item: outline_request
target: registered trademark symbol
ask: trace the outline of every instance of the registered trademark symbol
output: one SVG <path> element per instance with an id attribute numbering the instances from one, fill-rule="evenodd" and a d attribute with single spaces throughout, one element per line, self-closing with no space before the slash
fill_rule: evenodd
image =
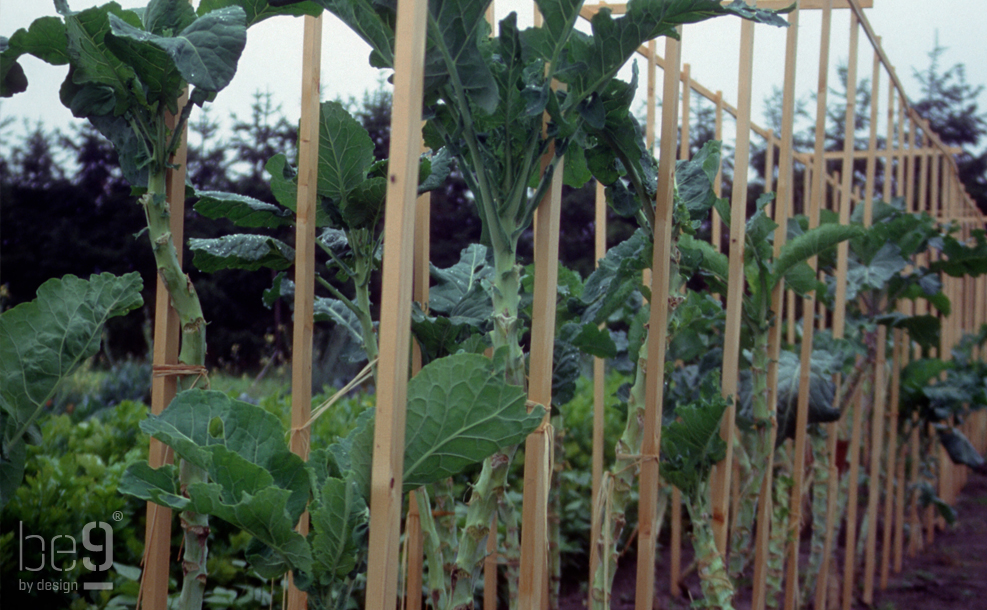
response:
<path id="1" fill-rule="evenodd" d="M 112 515 L 113 520 L 118 522 L 123 520 L 124 516 L 122 512 L 120 511 L 114 511 Z"/>

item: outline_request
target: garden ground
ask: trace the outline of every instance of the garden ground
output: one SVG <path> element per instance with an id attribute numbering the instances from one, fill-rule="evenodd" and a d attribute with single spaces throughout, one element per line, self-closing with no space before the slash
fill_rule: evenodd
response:
<path id="1" fill-rule="evenodd" d="M 892 574 L 887 591 L 876 591 L 874 609 L 879 610 L 987 610 L 987 476 L 971 472 L 968 482 L 960 496 L 956 509 L 958 516 L 956 524 L 936 533 L 935 543 L 913 558 L 905 557 L 901 573 Z M 689 607 L 690 592 L 694 599 L 701 599 L 698 577 L 693 573 L 685 580 L 682 598 L 673 599 L 669 592 L 667 531 L 662 532 L 661 558 L 656 571 L 656 609 L 684 609 Z M 634 603 L 636 558 L 630 552 L 621 559 L 613 590 L 613 610 L 633 610 Z M 576 610 L 584 607 L 585 593 L 564 591 L 561 603 L 562 610 Z M 747 610 L 750 606 L 750 590 L 740 590 L 735 603 L 737 610 Z M 682 549 L 682 564 L 687 567 L 692 559 L 691 546 L 687 540 Z M 869 607 L 860 602 L 859 588 L 853 610 L 864 610 Z M 838 607 L 839 592 L 831 597 L 830 607 Z M 842 557 L 842 545 L 838 553 Z"/>

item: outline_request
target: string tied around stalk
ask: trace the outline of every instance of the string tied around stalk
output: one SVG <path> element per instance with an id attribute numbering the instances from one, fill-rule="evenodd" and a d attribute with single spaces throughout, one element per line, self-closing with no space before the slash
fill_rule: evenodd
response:
<path id="1" fill-rule="evenodd" d="M 155 378 L 172 377 L 186 377 L 193 376 L 195 377 L 189 389 L 195 388 L 201 378 L 204 382 L 205 389 L 209 387 L 208 369 L 202 365 L 182 364 L 156 364 L 152 366 L 152 376 Z"/>

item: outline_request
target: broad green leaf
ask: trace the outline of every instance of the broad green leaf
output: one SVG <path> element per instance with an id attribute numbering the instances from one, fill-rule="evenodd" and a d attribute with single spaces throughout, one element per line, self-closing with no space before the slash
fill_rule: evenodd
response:
<path id="1" fill-rule="evenodd" d="M 151 0 L 144 11 L 142 19 L 145 31 L 162 36 L 170 36 L 185 29 L 197 18 L 191 3 L 180 0 Z"/>
<path id="2" fill-rule="evenodd" d="M 9 55 L 30 54 L 52 65 L 63 65 L 69 63 L 68 44 L 66 26 L 60 18 L 52 16 L 46 16 L 35 20 L 27 29 L 19 29 L 9 38 L 9 50 L 4 52 L 4 63 Z"/>
<path id="3" fill-rule="evenodd" d="M 271 188 L 276 200 L 283 206 L 293 211 L 297 211 L 297 169 L 290 165 L 287 158 L 284 154 L 280 153 L 269 159 L 265 165 L 265 169 L 271 176 Z"/>
<path id="4" fill-rule="evenodd" d="M 143 141 L 135 133 L 125 117 L 121 116 L 90 116 L 89 121 L 98 131 L 112 143 L 117 154 L 123 176 L 132 187 L 139 188 L 146 188 L 148 181 L 148 165 L 150 159 Z"/>
<path id="5" fill-rule="evenodd" d="M 274 228 L 294 225 L 294 220 L 291 211 L 247 196 L 233 193 L 214 191 L 196 191 L 195 196 L 200 198 L 194 207 L 195 211 L 210 219 L 226 218 L 232 221 L 236 226 L 251 228 Z"/>
<path id="6" fill-rule="evenodd" d="M 689 256 L 691 263 L 697 265 L 699 269 L 716 282 L 715 289 L 725 289 L 729 276 L 729 262 L 727 256 L 715 250 L 711 244 L 702 240 L 698 240 L 687 234 L 681 236 L 678 245 L 684 256 Z"/>
<path id="7" fill-rule="evenodd" d="M 601 358 L 615 358 L 617 355 L 617 348 L 608 330 L 599 328 L 596 324 L 592 323 L 581 324 L 578 334 L 572 340 L 572 344 L 584 353 Z"/>
<path id="8" fill-rule="evenodd" d="M 786 288 L 790 289 L 800 296 L 805 296 L 814 291 L 825 291 L 825 285 L 817 279 L 817 274 L 807 262 L 799 262 L 790 268 L 784 277 L 786 284 Z"/>
<path id="9" fill-rule="evenodd" d="M 350 192 L 366 180 L 368 170 L 374 161 L 373 151 L 375 147 L 366 129 L 353 117 L 348 113 L 340 102 L 324 102 L 320 109 L 320 126 L 318 188 L 319 194 L 337 201 L 345 199 Z"/>
<path id="10" fill-rule="evenodd" d="M 105 37 L 110 31 L 109 16 L 113 16 L 134 29 L 138 29 L 140 25 L 139 19 L 134 13 L 122 10 L 114 1 L 101 7 L 95 7 L 80 12 L 65 15 L 65 21 L 68 38 L 68 53 L 73 63 L 72 81 L 75 85 L 82 86 L 88 84 L 109 86 L 114 92 L 116 103 L 114 114 L 118 116 L 128 110 L 136 99 L 132 84 L 135 73 L 133 69 L 118 58 L 105 44 Z"/>
<path id="11" fill-rule="evenodd" d="M 330 322 L 344 330 L 344 341 L 340 348 L 340 357 L 349 362 L 354 363 L 366 361 L 366 353 L 360 323 L 355 313 L 339 300 L 316 296 L 313 305 L 315 322 Z M 292 304 L 295 291 L 295 283 L 282 272 L 276 276 L 271 289 L 265 290 L 263 294 L 263 302 L 269 309 L 277 299 L 283 299 Z"/>
<path id="12" fill-rule="evenodd" d="M 189 240 L 189 249 L 195 253 L 193 261 L 197 268 L 206 272 L 213 272 L 224 269 L 240 269 L 255 271 L 263 267 L 279 270 L 289 269 L 294 263 L 294 249 L 275 238 L 262 235 L 242 234 L 233 234 L 214 239 L 205 239 L 193 238 Z"/>
<path id="13" fill-rule="evenodd" d="M 26 91 L 28 84 L 27 79 L 22 67 L 17 60 L 18 53 L 8 51 L 0 54 L 0 97 L 11 97 L 16 94 Z"/>
<path id="14" fill-rule="evenodd" d="M 676 405 L 675 420 L 663 426 L 661 445 L 664 458 L 660 465 L 662 477 L 687 495 L 691 495 L 708 477 L 714 464 L 726 456 L 726 445 L 720 437 L 720 420 L 730 401 L 721 396 L 718 372 L 705 376 L 700 389 L 700 397 L 696 402 Z"/>
<path id="15" fill-rule="evenodd" d="M 545 57 L 550 59 L 567 41 L 578 18 L 580 10 L 583 4 L 582 0 L 535 0 L 543 19 L 542 28 L 551 53 Z"/>
<path id="16" fill-rule="evenodd" d="M 126 38 L 139 42 L 148 42 L 164 50 L 171 58 L 184 79 L 191 84 L 208 91 L 219 91 L 225 88 L 235 75 L 238 61 L 246 43 L 245 13 L 242 8 L 234 6 L 215 10 L 201 16 L 180 32 L 170 37 L 160 36 L 111 18 L 113 34 L 118 37 Z"/>
<path id="17" fill-rule="evenodd" d="M 956 511 L 946 502 L 937 495 L 935 489 L 932 484 L 925 480 L 921 480 L 917 485 L 918 495 L 918 505 L 923 509 L 930 506 L 935 507 L 940 516 L 944 518 L 947 523 L 951 525 L 955 523 L 957 516 Z"/>
<path id="18" fill-rule="evenodd" d="M 367 505 L 354 482 L 329 477 L 321 489 L 320 500 L 310 511 L 313 533 L 311 541 L 316 578 L 325 573 L 330 579 L 341 580 L 355 568 L 361 551 L 362 541 L 353 531 L 367 523 L 368 512 Z"/>
<path id="19" fill-rule="evenodd" d="M 394 35 L 393 26 L 389 26 L 376 12 L 382 4 L 371 0 L 313 0 L 335 15 L 369 44 L 372 50 L 370 62 L 374 67 L 387 68 L 393 67 L 394 59 Z"/>
<path id="20" fill-rule="evenodd" d="M 345 223 L 350 229 L 364 228 L 372 230 L 376 227 L 383 211 L 386 196 L 387 180 L 383 177 L 371 177 L 357 185 L 339 205 L 340 212 Z"/>
<path id="21" fill-rule="evenodd" d="M 272 176 L 270 184 L 273 195 L 279 204 L 296 213 L 297 207 L 297 169 L 289 164 L 287 158 L 284 154 L 279 153 L 269 159 L 265 166 L 265 170 Z M 329 215 L 323 205 L 316 205 L 316 227 L 324 227 L 332 225 Z"/>
<path id="22" fill-rule="evenodd" d="M 816 227 L 786 242 L 782 247 L 774 267 L 769 286 L 772 287 L 788 274 L 790 270 L 800 263 L 807 261 L 843 241 L 850 239 L 862 233 L 862 228 L 855 226 L 828 224 Z M 848 293 L 847 299 L 853 299 Z"/>
<path id="23" fill-rule="evenodd" d="M 910 338 L 925 348 L 932 348 L 940 346 L 940 339 L 941 325 L 938 317 L 931 315 L 918 315 L 910 316 L 895 312 L 876 317 L 876 323 L 885 324 L 893 328 L 900 328 L 906 330 Z"/>
<path id="24" fill-rule="evenodd" d="M 492 306 L 490 298 L 482 284 L 493 274 L 493 268 L 487 265 L 487 248 L 479 244 L 472 244 L 461 252 L 460 260 L 453 266 L 443 269 L 430 265 L 430 274 L 435 283 L 429 290 L 429 312 L 469 319 L 478 324 L 486 320 L 489 316 Z"/>
<path id="25" fill-rule="evenodd" d="M 544 414 L 543 407 L 536 407 L 529 412 L 526 406 L 526 395 L 520 387 L 507 384 L 504 380 L 503 364 L 479 354 L 460 353 L 431 362 L 409 381 L 406 423 L 404 465 L 404 491 L 410 491 L 424 485 L 450 477 L 504 448 L 519 443 L 540 424 Z M 373 420 L 369 419 L 334 448 L 334 453 L 344 455 L 349 462 L 337 461 L 357 483 L 364 498 L 369 498 L 371 460 L 373 445 Z"/>
<path id="26" fill-rule="evenodd" d="M 592 19 L 592 37 L 572 37 L 574 44 L 569 46 L 563 73 L 559 78 L 570 84 L 576 100 L 595 91 L 601 82 L 609 80 L 624 65 L 643 43 L 660 36 L 677 36 L 675 29 L 678 25 L 699 22 L 718 15 L 731 14 L 764 23 L 781 26 L 788 25 L 775 12 L 751 8 L 739 0 L 724 6 L 717 0 L 638 0 L 627 4 L 626 14 L 616 19 L 612 18 L 610 10 L 604 7 Z"/>
<path id="27" fill-rule="evenodd" d="M 108 49 L 119 59 L 132 68 L 147 89 L 146 95 L 149 102 L 163 104 L 174 113 L 178 112 L 177 101 L 186 85 L 181 73 L 168 53 L 145 38 L 143 30 L 126 23 L 115 15 L 109 15 L 111 30 L 104 39 Z M 77 110 L 78 101 L 74 100 L 72 105 L 73 113 L 77 116 L 86 116 L 94 113 Z"/>
<path id="28" fill-rule="evenodd" d="M 23 436 L 46 404 L 51 400 L 60 381 L 72 373 L 82 362 L 96 354 L 99 348 L 103 327 L 110 318 L 123 315 L 142 305 L 140 276 L 135 271 L 120 278 L 107 273 L 91 276 L 87 281 L 71 275 L 58 279 L 49 280 L 39 287 L 36 299 L 19 305 L 0 315 L 0 407 L 3 416 L 2 443 L 3 460 L 0 464 L 0 507 L 4 506 L 19 483 L 23 472 Z"/>
<path id="29" fill-rule="evenodd" d="M 952 462 L 959 465 L 965 465 L 971 468 L 978 469 L 982 469 L 985 464 L 985 459 L 979 453 L 967 437 L 958 428 L 948 428 L 939 431 L 939 437 L 940 441 L 947 452 Z"/>
<path id="30" fill-rule="evenodd" d="M 226 498 L 225 502 L 236 501 L 237 496 L 257 493 L 265 487 L 274 486 L 286 494 L 282 508 L 291 527 L 304 510 L 309 494 L 309 479 L 302 460 L 290 451 L 285 440 L 285 430 L 276 416 L 253 405 L 232 399 L 222 392 L 193 389 L 179 393 L 169 406 L 158 416 L 151 416 L 140 424 L 142 430 L 173 448 L 178 455 L 206 470 L 222 490 L 216 498 Z M 198 498 L 191 493 L 192 502 L 198 503 Z"/>
<path id="31" fill-rule="evenodd" d="M 189 494 L 193 498 L 194 510 L 220 518 L 252 535 L 280 555 L 291 568 L 309 571 L 312 565 L 311 549 L 304 537 L 294 530 L 294 523 L 288 518 L 286 508 L 290 492 L 276 487 L 263 488 L 255 494 L 244 493 L 236 502 L 224 501 L 222 487 L 215 483 L 195 483 L 189 486 Z"/>
<path id="32" fill-rule="evenodd" d="M 581 374 L 581 357 L 580 350 L 572 342 L 581 327 L 577 323 L 567 323 L 557 331 L 553 348 L 552 375 L 552 403 L 558 407 L 569 402 L 574 398 L 577 388 L 577 382 Z M 616 355 L 616 345 L 612 351 Z M 589 326 L 596 328 L 591 322 Z"/>
<path id="33" fill-rule="evenodd" d="M 322 12 L 315 2 L 301 2 L 282 7 L 275 7 L 270 5 L 267 0 L 201 0 L 197 11 L 199 15 L 205 15 L 218 9 L 233 6 L 243 8 L 247 28 L 263 20 L 280 15 L 297 16 L 306 15 L 317 16 Z"/>
<path id="34" fill-rule="evenodd" d="M 907 261 L 902 257 L 900 249 L 895 243 L 887 242 L 875 254 L 869 264 L 865 265 L 855 260 L 850 260 L 847 275 L 847 300 L 853 299 L 861 290 L 882 290 L 891 279 L 907 266 Z"/>
<path id="35" fill-rule="evenodd" d="M 592 174 L 588 167 L 584 149 L 578 146 L 569 146 L 566 151 L 563 167 L 563 183 L 567 186 L 574 188 L 579 188 L 586 184 L 592 178 Z"/>
<path id="36" fill-rule="evenodd" d="M 139 461 L 129 465 L 122 477 L 118 488 L 119 492 L 139 499 L 156 503 L 174 510 L 185 510 L 189 505 L 189 499 L 182 496 L 178 488 L 178 471 L 176 466 L 172 464 L 166 464 L 157 469 L 153 469 L 147 462 Z"/>
<path id="37" fill-rule="evenodd" d="M 652 247 L 649 235 L 642 229 L 638 229 L 630 238 L 608 250 L 605 257 L 598 262 L 598 267 L 586 280 L 581 298 L 582 302 L 588 306 L 582 317 L 584 322 L 601 323 L 614 311 L 623 304 L 630 292 L 639 288 L 641 284 L 641 270 L 650 267 Z"/>
<path id="38" fill-rule="evenodd" d="M 406 442 L 404 465 L 404 487 L 406 491 L 452 476 L 504 448 L 519 443 L 541 423 L 545 409 L 535 407 L 529 412 L 526 406 L 526 395 L 520 387 L 509 385 L 504 380 L 503 371 L 496 361 L 477 354 L 458 354 L 430 363 L 408 382 L 408 396 Z"/>
<path id="39" fill-rule="evenodd" d="M 774 193 L 769 192 L 759 195 L 756 204 L 756 211 L 747 221 L 745 233 L 747 248 L 752 253 L 757 252 L 761 259 L 765 260 L 771 256 L 772 252 L 771 241 L 774 231 L 778 226 L 765 211 L 767 206 L 774 198 Z"/>
<path id="40" fill-rule="evenodd" d="M 437 189 L 441 187 L 452 172 L 454 158 L 448 148 L 443 147 L 429 157 L 423 155 L 420 165 L 418 194 L 422 194 Z"/>
<path id="41" fill-rule="evenodd" d="M 691 160 L 681 160 L 676 163 L 675 179 L 678 195 L 688 210 L 691 220 L 700 220 L 705 218 L 716 199 L 716 195 L 713 186 L 720 164 L 721 143 L 715 140 L 710 140 L 704 144 L 701 150 Z"/>
<path id="42" fill-rule="evenodd" d="M 941 271 L 953 277 L 961 277 L 965 275 L 977 277 L 987 272 L 987 238 L 983 230 L 975 230 L 972 235 L 972 239 L 966 242 L 958 240 L 948 235 L 943 240 L 943 254 L 947 257 L 931 264 L 930 268 L 934 271 Z"/>
<path id="43" fill-rule="evenodd" d="M 479 46 L 480 36 L 489 33 L 489 27 L 485 20 L 485 11 L 491 0 L 445 0 L 441 2 L 430 2 L 428 40 L 426 51 L 424 83 L 426 95 L 443 87 L 449 82 L 450 75 L 455 74 L 460 86 L 473 105 L 490 115 L 496 110 L 499 99 L 499 89 L 488 64 Z"/>
<path id="44" fill-rule="evenodd" d="M 801 366 L 799 355 L 784 350 L 779 354 L 778 371 L 777 404 L 776 409 L 778 424 L 778 444 L 794 436 L 796 424 L 796 409 L 799 391 Z M 833 409 L 833 402 L 835 395 L 835 385 L 832 380 L 832 372 L 825 365 L 829 363 L 829 359 L 817 357 L 820 350 L 814 349 L 810 365 L 809 410 L 809 423 L 822 423 L 837 420 L 841 413 Z"/>
<path id="45" fill-rule="evenodd" d="M 412 333 L 422 351 L 424 364 L 439 358 L 457 352 L 462 342 L 471 335 L 470 324 L 458 319 L 454 322 L 450 317 L 442 316 L 426 316 L 417 304 L 412 311 Z"/>

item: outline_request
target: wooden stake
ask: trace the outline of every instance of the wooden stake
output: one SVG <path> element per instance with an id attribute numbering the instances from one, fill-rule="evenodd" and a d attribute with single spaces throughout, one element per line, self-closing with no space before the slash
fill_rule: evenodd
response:
<path id="1" fill-rule="evenodd" d="M 649 324 L 646 398 L 641 455 L 639 528 L 635 606 L 636 610 L 652 610 L 654 599 L 656 505 L 659 477 L 659 451 L 661 436 L 661 406 L 663 402 L 664 367 L 668 318 L 669 275 L 671 251 L 671 235 L 676 141 L 677 131 L 680 66 L 680 43 L 669 36 L 666 40 L 665 70 L 663 80 L 661 146 L 656 200 L 651 290 L 652 296 Z"/>
<path id="2" fill-rule="evenodd" d="M 862 437 L 862 424 L 865 402 L 862 396 L 862 391 L 857 394 L 852 402 L 854 406 L 851 437 L 848 451 L 849 467 L 848 475 L 850 483 L 848 493 L 844 563 L 841 606 L 842 610 L 849 610 L 851 606 L 852 595 L 857 582 L 855 578 L 856 558 L 856 542 L 858 522 L 857 516 L 858 508 L 858 490 L 860 455 L 860 449 Z"/>
<path id="3" fill-rule="evenodd" d="M 599 539 L 599 504 L 596 500 L 601 492 L 604 458 L 603 454 L 605 443 L 604 435 L 605 429 L 605 360 L 594 356 L 594 398 L 592 460 L 592 521 L 590 552 L 590 577 L 592 581 L 599 559 L 597 545 L 595 541 Z M 598 266 L 606 251 L 606 210 L 605 189 L 603 183 L 597 182 L 595 192 L 595 256 Z M 587 606 L 591 605 L 592 599 L 587 597 Z M 648 105 L 653 105 L 653 100 Z"/>
<path id="4" fill-rule="evenodd" d="M 785 596 L 785 610 L 794 610 L 798 605 L 798 583 L 799 535 L 802 519 L 802 492 L 804 477 L 804 469 L 810 378 L 810 366 L 814 326 L 815 296 L 811 294 L 803 300 L 803 334 L 800 358 L 800 374 L 793 459 L 793 482 L 789 521 L 790 528 Z M 827 0 L 822 13 L 819 71 L 817 95 L 817 109 L 813 174 L 813 195 L 810 200 L 808 217 L 810 229 L 818 226 L 820 205 L 825 195 L 825 165 L 823 155 L 825 136 L 826 110 L 826 99 L 828 91 L 828 74 L 832 0 Z M 808 262 L 814 271 L 817 267 L 817 261 L 814 257 Z"/>
<path id="5" fill-rule="evenodd" d="M 299 166 L 296 208 L 296 237 L 294 319 L 292 345 L 292 429 L 290 440 L 291 451 L 307 460 L 309 451 L 310 429 L 306 426 L 311 414 L 312 384 L 312 349 L 315 273 L 315 228 L 316 222 L 319 140 L 319 117 L 322 33 L 322 17 L 304 16 L 302 87 L 302 106 L 299 134 Z M 287 606 L 289 610 L 304 610 L 307 606 L 307 594 L 293 585 L 293 575 L 289 575 Z M 301 517 L 296 529 L 303 537 L 308 534 L 309 516 L 306 511 Z"/>
<path id="6" fill-rule="evenodd" d="M 671 491 L 670 538 L 670 567 L 669 571 L 670 593 L 673 598 L 678 598 L 681 594 L 680 582 L 681 578 L 682 526 L 682 503 L 681 492 L 678 488 L 673 486 Z M 690 157 L 689 131 L 690 121 L 690 104 L 691 81 L 689 64 L 684 64 L 682 71 L 681 78 L 683 85 L 682 99 L 681 140 L 679 144 L 679 159 L 686 160 Z M 661 528 L 661 522 L 656 526 Z"/>
<path id="7" fill-rule="evenodd" d="M 398 556 L 402 502 L 404 440 L 410 340 L 410 323 L 414 253 L 414 225 L 420 140 L 421 108 L 428 4 L 423 0 L 402 0 L 397 7 L 393 109 L 384 237 L 380 333 L 380 359 L 378 365 L 378 388 L 371 487 L 371 509 L 366 596 L 366 609 L 391 610 L 397 600 Z"/>
<path id="8" fill-rule="evenodd" d="M 146 505 L 145 548 L 142 559 L 143 571 L 139 594 L 140 606 L 146 610 L 167 610 L 168 601 L 172 510 L 149 501 Z M 172 306 L 169 291 L 159 275 L 156 280 L 152 364 L 156 366 L 177 364 L 180 348 L 180 319 Z M 171 169 L 166 170 L 166 187 L 169 207 L 173 210 L 185 210 L 185 185 L 187 169 L 187 128 L 184 128 L 180 146 L 171 159 Z M 177 391 L 177 376 L 151 376 L 151 413 L 157 415 L 172 401 Z M 148 463 L 154 469 L 173 462 L 173 452 L 171 448 L 155 438 L 150 438 Z M 172 237 L 181 265 L 184 236 L 184 213 L 175 213 L 169 218 Z M 169 128 L 174 129 L 177 124 L 177 115 L 169 115 L 166 121 Z M 179 109 L 187 104 L 188 97 L 187 92 L 179 99 Z"/>
<path id="9" fill-rule="evenodd" d="M 788 15 L 789 25 L 786 35 L 786 51 L 782 108 L 782 126 L 778 164 L 778 181 L 773 220 L 778 224 L 774 238 L 774 255 L 776 259 L 786 240 L 788 219 L 793 197 L 793 143 L 797 54 L 798 18 L 800 12 L 797 8 Z M 777 433 L 776 416 L 772 426 L 770 448 L 759 498 L 755 545 L 755 557 L 752 602 L 752 610 L 764 610 L 766 602 L 766 582 L 772 508 L 774 449 Z M 785 287 L 783 279 L 773 288 L 771 309 L 775 322 L 770 329 L 768 340 L 769 360 L 767 378 L 769 408 L 776 414 L 778 371 L 778 364 L 781 342 L 781 324 Z M 769 189 L 772 176 L 768 172 L 765 189 Z M 789 310 L 793 310 L 793 300 Z"/>
<path id="10" fill-rule="evenodd" d="M 409 496 L 405 530 L 407 554 L 405 610 L 420 610 L 422 606 L 423 552 L 423 541 L 418 503 L 414 492 L 410 492 Z M 413 292 L 413 299 L 424 307 L 428 305 L 430 277 L 429 271 L 430 253 L 430 193 L 424 193 L 417 198 L 415 218 L 415 240 L 412 288 Z M 412 342 L 412 375 L 417 374 L 423 366 L 421 349 L 417 342 Z M 496 588 L 496 571 L 494 571 L 494 591 Z M 496 535 L 490 537 L 496 542 Z M 423 152 L 428 149 L 423 145 Z M 491 530 L 496 533 L 496 526 Z"/>
<path id="11" fill-rule="evenodd" d="M 900 454 L 895 472 L 897 487 L 895 491 L 895 502 L 896 512 L 894 522 L 894 570 L 896 574 L 901 571 L 903 558 L 904 532 L 905 493 L 906 480 L 904 470 L 904 450 L 907 443 L 907 438 L 902 443 Z M 900 374 L 902 363 L 903 348 L 901 338 L 896 335 L 893 348 L 891 391 L 890 401 L 893 407 L 894 412 L 897 413 L 900 400 Z M 882 574 L 882 591 L 887 587 L 886 583 Z M 898 452 L 896 447 L 896 456 Z"/>
<path id="12" fill-rule="evenodd" d="M 722 395 L 736 400 L 739 370 L 741 320 L 745 282 L 743 267 L 750 145 L 750 117 L 753 57 L 754 25 L 752 21 L 742 21 L 741 26 L 738 108 L 734 179 L 731 208 L 729 264 L 729 281 L 727 290 L 722 379 Z M 727 550 L 729 512 L 736 406 L 732 403 L 727 409 L 721 422 L 720 436 L 726 443 L 726 458 L 714 466 L 710 483 L 713 534 L 719 551 L 725 558 Z"/>
<path id="13" fill-rule="evenodd" d="M 859 33 L 858 21 L 855 15 L 851 13 L 849 39 L 849 55 L 847 71 L 847 101 L 845 110 L 844 156 L 842 164 L 839 213 L 840 225 L 850 225 L 851 192 L 853 177 L 853 153 L 855 146 L 856 96 L 857 88 L 857 56 Z M 826 609 L 830 563 L 834 545 L 839 476 L 836 461 L 837 439 L 839 434 L 838 421 L 824 425 L 827 433 L 827 451 L 829 459 L 828 485 L 823 557 L 816 583 L 815 608 Z M 836 287 L 832 327 L 833 339 L 842 339 L 845 335 L 846 299 L 849 243 L 844 241 L 837 245 L 837 266 L 835 280 Z M 842 381 L 841 376 L 837 375 L 834 402 L 839 395 Z"/>
<path id="14" fill-rule="evenodd" d="M 552 185 L 534 214 L 534 261 L 535 267 L 529 375 L 529 401 L 546 406 L 546 413 L 542 425 L 527 437 L 525 447 L 523 518 L 521 541 L 519 607 L 523 610 L 536 610 L 542 607 L 548 596 L 548 527 L 547 518 L 553 432 L 549 422 L 551 399 L 557 288 L 560 210 L 563 171 L 561 162 L 553 175 Z M 542 160 L 542 172 L 554 156 L 554 146 L 550 146 Z"/>

